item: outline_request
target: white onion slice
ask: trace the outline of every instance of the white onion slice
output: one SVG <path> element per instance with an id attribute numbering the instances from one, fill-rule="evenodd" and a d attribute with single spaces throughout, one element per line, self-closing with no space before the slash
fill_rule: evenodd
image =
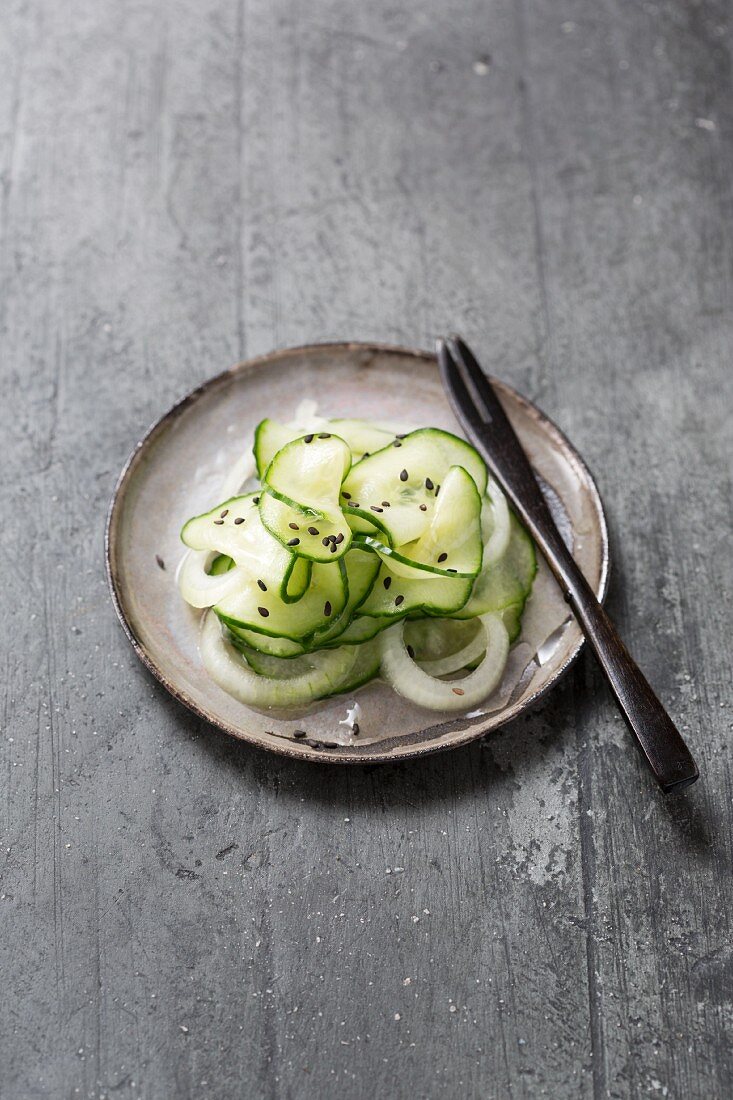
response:
<path id="1" fill-rule="evenodd" d="M 242 703 L 259 708 L 288 706 L 304 704 L 335 691 L 356 662 L 359 651 L 358 646 L 320 651 L 313 655 L 313 667 L 290 678 L 271 678 L 259 675 L 250 668 L 245 659 L 226 639 L 215 613 L 209 611 L 204 618 L 200 639 L 200 652 L 203 664 L 210 676 L 222 689 Z"/>
<path id="2" fill-rule="evenodd" d="M 199 551 L 189 550 L 179 565 L 176 578 L 179 589 L 185 601 L 195 608 L 210 607 L 222 600 L 247 582 L 247 573 L 240 567 L 236 567 L 221 575 L 209 575 L 207 569 L 215 554 L 205 550 Z"/>
<path id="3" fill-rule="evenodd" d="M 494 564 L 506 553 L 511 533 L 510 514 L 506 498 L 497 483 L 490 476 L 487 488 L 492 503 L 493 525 L 491 534 L 484 547 L 483 562 L 483 568 L 489 565 Z"/>
<path id="4" fill-rule="evenodd" d="M 449 681 L 437 679 L 425 672 L 408 654 L 404 640 L 404 620 L 382 633 L 380 641 L 382 656 L 381 670 L 385 677 L 399 694 L 421 706 L 431 709 L 452 711 L 470 708 L 487 698 L 499 684 L 506 665 L 509 648 L 508 634 L 500 617 L 491 613 L 480 617 L 481 631 L 484 635 L 485 656 L 478 667 L 465 677 Z"/>
<path id="5" fill-rule="evenodd" d="M 222 501 L 238 495 L 243 484 L 257 472 L 253 452 L 249 450 L 243 454 L 230 470 L 222 485 L 219 496 Z"/>

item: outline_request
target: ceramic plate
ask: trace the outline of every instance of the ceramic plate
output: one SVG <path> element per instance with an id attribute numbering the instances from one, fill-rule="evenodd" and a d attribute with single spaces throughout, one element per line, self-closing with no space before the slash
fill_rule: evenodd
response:
<path id="1" fill-rule="evenodd" d="M 461 434 L 443 394 L 434 357 L 426 352 L 377 345 L 335 344 L 289 349 L 238 365 L 194 390 L 160 419 L 137 446 L 120 477 L 109 514 L 106 543 L 108 575 L 117 612 L 136 653 L 169 692 L 196 713 L 233 736 L 278 753 L 309 760 L 367 763 L 412 757 L 466 743 L 517 717 L 537 702 L 569 668 L 581 648 L 583 638 L 542 559 L 525 613 L 521 637 L 512 649 L 502 685 L 480 708 L 460 716 L 430 712 L 400 698 L 382 681 L 298 713 L 253 711 L 234 700 L 207 677 L 198 655 L 199 614 L 182 602 L 175 584 L 176 569 L 184 551 L 178 535 L 184 520 L 217 504 L 225 477 L 251 441 L 253 427 L 266 415 L 288 421 L 303 397 L 317 398 L 321 415 L 375 418 L 442 427 Z M 607 528 L 600 498 L 588 469 L 562 433 L 537 408 L 504 383 L 496 382 L 498 393 L 544 487 L 560 529 L 599 598 L 605 597 L 608 575 Z M 357 713 L 360 734 L 354 736 L 350 724 Z M 294 739 L 295 730 L 307 732 L 307 739 Z"/>

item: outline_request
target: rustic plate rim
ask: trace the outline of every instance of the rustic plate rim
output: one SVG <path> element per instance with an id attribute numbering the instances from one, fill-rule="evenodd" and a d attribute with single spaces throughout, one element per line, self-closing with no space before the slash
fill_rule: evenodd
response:
<path id="1" fill-rule="evenodd" d="M 309 762 L 366 765 L 411 759 L 457 748 L 480 738 L 535 708 L 566 674 L 578 658 L 586 641 L 582 636 L 545 684 L 522 701 L 487 717 L 488 729 L 481 723 L 466 728 L 449 744 L 425 741 L 396 744 L 394 738 L 371 751 L 366 749 L 356 754 L 342 751 L 346 746 L 316 748 L 309 744 L 275 736 L 266 743 L 240 727 L 233 726 L 209 712 L 168 678 L 147 650 L 127 615 L 117 573 L 117 526 L 130 480 L 145 451 L 166 428 L 203 395 L 214 390 L 232 378 L 259 370 L 292 357 L 331 351 L 377 353 L 413 358 L 425 364 L 436 359 L 432 353 L 423 349 L 389 343 L 362 341 L 332 341 L 282 348 L 239 362 L 192 388 L 151 424 L 131 451 L 117 479 L 106 517 L 104 536 L 105 571 L 115 612 L 131 646 L 142 663 L 173 697 L 198 717 L 227 734 L 258 749 Z M 602 603 L 607 596 L 610 576 L 609 533 L 604 505 L 595 479 L 588 465 L 559 426 L 531 401 L 506 382 L 492 376 L 492 381 L 509 394 L 544 428 L 576 471 L 590 494 L 598 522 L 601 556 L 601 571 L 596 593 Z M 460 716 L 450 722 L 426 728 L 421 734 L 461 721 Z"/>

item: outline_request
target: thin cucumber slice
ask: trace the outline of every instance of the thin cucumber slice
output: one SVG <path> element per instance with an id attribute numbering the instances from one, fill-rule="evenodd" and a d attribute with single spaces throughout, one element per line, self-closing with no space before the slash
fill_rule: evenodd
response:
<path id="1" fill-rule="evenodd" d="M 352 616 L 370 590 L 379 567 L 379 560 L 373 555 L 353 549 L 344 559 L 348 589 L 348 600 L 340 616 L 336 617 L 327 625 L 318 630 L 302 644 L 285 638 L 275 638 L 243 628 L 230 625 L 233 644 L 242 648 L 246 656 L 249 648 L 270 656 L 288 659 L 299 656 L 318 648 L 332 647 L 344 644 L 360 644 L 375 636 L 385 625 L 378 620 L 364 619 L 353 620 Z"/>
<path id="2" fill-rule="evenodd" d="M 214 576 L 222 575 L 230 571 L 234 566 L 234 561 L 226 555 L 219 554 L 215 557 L 211 564 L 208 571 L 209 575 Z"/>
<path id="3" fill-rule="evenodd" d="M 420 665 L 423 671 L 434 677 L 440 677 L 453 674 L 477 664 L 485 653 L 486 645 L 485 631 L 481 630 L 480 620 L 470 620 L 470 622 L 478 624 L 479 628 L 474 635 L 462 648 L 439 659 L 425 661 L 421 661 Z"/>
<path id="4" fill-rule="evenodd" d="M 343 694 L 347 692 L 352 692 L 361 687 L 376 677 L 379 672 L 381 663 L 381 650 L 379 641 L 376 639 L 357 646 L 345 646 L 341 648 L 354 648 L 357 652 L 357 657 L 350 671 L 346 674 L 332 694 Z"/>
<path id="5" fill-rule="evenodd" d="M 484 633 L 485 656 L 476 669 L 462 678 L 445 681 L 430 675 L 419 667 L 406 648 L 403 623 L 397 624 L 380 637 L 382 656 L 381 672 L 397 692 L 419 705 L 431 709 L 450 711 L 462 710 L 476 706 L 491 694 L 499 684 L 507 662 L 509 641 L 506 629 L 498 616 L 489 614 L 479 619 Z"/>
<path id="6" fill-rule="evenodd" d="M 499 613 L 506 628 L 509 636 L 510 644 L 514 644 L 521 632 L 521 625 L 524 608 L 526 604 L 526 599 L 520 603 L 513 604 L 502 609 Z"/>
<path id="7" fill-rule="evenodd" d="M 228 626 L 229 638 L 232 645 L 246 655 L 252 650 L 275 657 L 286 659 L 298 657 L 307 652 L 304 645 L 286 638 L 273 637 L 242 628 Z"/>
<path id="8" fill-rule="evenodd" d="M 396 576 L 418 580 L 427 580 L 437 576 L 475 578 L 481 570 L 483 552 L 480 517 L 481 511 L 481 499 L 472 477 L 462 467 L 454 466 L 447 472 L 439 498 L 436 503 L 429 526 L 420 538 L 397 549 L 386 546 L 373 536 L 358 535 L 357 539 L 373 548 Z"/>
<path id="9" fill-rule="evenodd" d="M 312 431 L 317 433 L 330 430 L 346 442 L 355 461 L 385 447 L 393 442 L 399 429 L 356 419 L 334 419 L 329 421 L 317 416 L 301 416 L 297 413 L 294 422 L 285 424 L 269 419 L 264 420 L 256 427 L 253 451 L 259 478 L 263 477 L 268 466 L 277 453 L 288 443 Z"/>
<path id="10" fill-rule="evenodd" d="M 463 649 L 472 642 L 479 632 L 479 624 L 477 619 L 466 620 L 427 618 L 419 621 L 410 621 L 406 624 L 404 634 L 405 642 L 410 645 L 416 660 L 421 664 L 440 661 Z"/>
<path id="11" fill-rule="evenodd" d="M 451 466 L 462 466 L 473 479 L 480 495 L 484 493 L 488 476 L 485 465 L 473 448 L 463 440 L 439 429 L 421 429 L 394 441 L 391 445 L 354 464 L 344 482 L 340 495 L 353 530 L 368 533 L 376 529 L 385 533 L 389 546 L 397 548 L 419 539 L 429 526 L 436 504 L 436 498 Z"/>
<path id="12" fill-rule="evenodd" d="M 510 520 L 511 531 L 507 550 L 499 560 L 486 566 L 476 580 L 471 597 L 463 607 L 454 613 L 455 617 L 468 618 L 492 612 L 499 612 L 513 605 L 523 605 L 531 590 L 537 568 L 535 548 L 531 538 L 512 514 Z"/>
<path id="13" fill-rule="evenodd" d="M 351 455 L 344 441 L 327 432 L 308 434 L 287 444 L 274 456 L 265 473 L 260 507 L 263 524 L 291 552 L 314 561 L 335 561 L 345 554 L 351 542 L 351 532 L 339 505 L 340 485 L 351 464 Z"/>
<path id="14" fill-rule="evenodd" d="M 317 630 L 303 645 L 283 639 L 276 639 L 238 628 L 231 628 L 235 643 L 272 656 L 290 658 L 320 648 L 338 646 L 344 644 L 360 644 L 372 638 L 386 625 L 377 620 L 352 618 L 353 614 L 369 593 L 379 569 L 379 562 L 375 555 L 354 549 L 344 559 L 348 589 L 348 600 L 339 617 L 334 616 L 329 624 Z"/>
<path id="15" fill-rule="evenodd" d="M 266 469 L 263 480 L 264 486 L 276 497 L 304 514 L 316 516 L 335 516 L 340 512 L 339 497 L 341 485 L 351 466 L 351 454 L 345 442 L 329 432 L 308 434 L 287 444 L 277 452 Z"/>
<path id="16" fill-rule="evenodd" d="M 336 510 L 336 518 L 321 516 L 308 516 L 290 506 L 267 491 L 263 491 L 260 497 L 259 511 L 263 525 L 285 548 L 297 555 L 304 561 L 315 562 L 333 562 L 339 560 L 351 545 L 352 533 L 348 524 L 340 511 Z"/>
<path id="17" fill-rule="evenodd" d="M 343 647 L 331 650 L 325 650 L 314 656 L 312 667 L 286 679 L 272 678 L 260 675 L 250 667 L 242 655 L 225 637 L 215 615 L 208 613 L 203 623 L 200 641 L 200 651 L 203 663 L 209 674 L 221 688 L 244 704 L 259 708 L 301 706 L 337 692 L 341 684 L 347 682 L 357 659 L 358 651 L 357 647 Z"/>
<path id="18" fill-rule="evenodd" d="M 389 618 L 378 618 L 365 616 L 357 613 L 342 633 L 338 636 L 336 644 L 361 644 L 375 637 L 382 631 L 388 628 L 393 620 Z"/>
<path id="19" fill-rule="evenodd" d="M 320 653 L 307 653 L 289 658 L 279 657 L 264 653 L 249 647 L 237 646 L 238 650 L 245 658 L 249 666 L 259 675 L 279 680 L 286 680 L 303 675 L 318 667 L 322 659 Z"/>
<path id="20" fill-rule="evenodd" d="M 251 649 L 263 654 L 288 659 L 300 656 L 311 651 L 302 645 L 284 638 L 274 638 L 251 631 L 229 628 L 232 635 L 231 642 L 246 654 Z M 372 639 L 390 626 L 393 620 L 389 618 L 372 618 L 364 616 L 355 616 L 341 633 L 330 640 L 322 640 L 319 648 L 329 648 L 345 645 L 360 645 Z"/>
<path id="21" fill-rule="evenodd" d="M 329 422 L 333 431 L 347 443 L 356 461 L 392 444 L 395 439 L 395 433 L 368 421 L 353 419 L 342 419 L 336 418 Z"/>
<path id="22" fill-rule="evenodd" d="M 408 579 L 395 575 L 387 564 L 383 563 L 370 594 L 359 609 L 359 616 L 399 619 L 417 613 L 434 616 L 446 616 L 459 611 L 470 597 L 472 584 L 470 579 L 446 577 L 437 577 L 427 583 L 423 580 Z"/>
<path id="23" fill-rule="evenodd" d="M 313 648 L 342 643 L 343 633 L 349 626 L 356 611 L 368 596 L 373 586 L 380 567 L 378 558 L 371 553 L 353 547 L 344 559 L 348 592 L 348 599 L 340 616 L 323 629 L 317 630 L 310 643 Z"/>
<path id="24" fill-rule="evenodd" d="M 484 566 L 491 565 L 503 557 L 507 550 L 511 534 L 511 515 L 506 498 L 497 483 L 490 476 L 488 484 L 487 497 L 484 498 L 486 509 L 482 508 L 482 528 L 484 543 L 484 553 L 483 558 Z M 486 529 L 488 519 L 489 530 Z"/>
<path id="25" fill-rule="evenodd" d="M 304 560 L 305 569 L 295 568 L 288 579 L 285 590 L 281 592 L 281 598 L 287 603 L 297 602 L 304 594 L 310 584 L 312 568 L 312 563 Z M 231 558 L 225 555 L 218 555 L 212 563 L 209 569 L 209 575 L 215 576 L 223 574 L 235 568 L 235 564 Z M 219 601 L 214 599 L 214 603 Z"/>
<path id="26" fill-rule="evenodd" d="M 262 480 L 269 464 L 278 452 L 288 443 L 306 433 L 268 418 L 260 422 L 255 429 L 253 451 L 258 477 Z"/>
<path id="27" fill-rule="evenodd" d="M 326 627 L 342 613 L 348 597 L 348 588 L 344 563 L 340 561 L 334 564 L 317 564 L 313 566 L 311 580 L 308 590 L 297 603 L 285 603 L 277 591 L 264 588 L 255 582 L 248 584 L 229 595 L 215 606 L 216 614 L 229 626 L 302 643 L 320 629 Z"/>
<path id="28" fill-rule="evenodd" d="M 260 493 L 251 493 L 224 501 L 208 512 L 190 519 L 181 530 L 181 540 L 192 549 L 200 551 L 213 551 L 231 558 L 240 569 L 254 580 L 261 580 L 269 590 L 275 590 L 286 603 L 301 599 L 310 582 L 310 567 L 307 561 L 299 558 L 282 546 L 262 524 L 258 507 Z"/>
<path id="29" fill-rule="evenodd" d="M 270 656 L 248 648 L 243 653 L 250 667 L 260 675 L 280 680 L 286 680 L 306 673 L 319 665 L 322 659 L 320 653 L 311 653 L 291 659 L 286 659 Z M 347 648 L 354 650 L 355 659 L 351 665 L 343 681 L 334 684 L 333 693 L 350 690 L 372 679 L 378 671 L 381 659 L 380 649 L 377 642 L 371 641 L 364 644 Z"/>

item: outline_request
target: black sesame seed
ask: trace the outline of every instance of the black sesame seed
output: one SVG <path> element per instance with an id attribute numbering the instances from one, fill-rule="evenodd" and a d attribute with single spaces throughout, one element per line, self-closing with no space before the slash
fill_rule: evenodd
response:
<path id="1" fill-rule="evenodd" d="M 432 491 L 434 488 L 434 484 L 430 478 L 429 477 L 425 479 L 425 486 L 428 491 Z"/>
<path id="2" fill-rule="evenodd" d="M 381 513 L 383 512 L 383 508 L 376 506 L 371 505 L 370 508 L 373 512 L 377 513 Z"/>
<path id="3" fill-rule="evenodd" d="M 300 539 L 296 537 L 291 539 L 290 539 L 287 544 L 289 546 L 296 546 L 300 543 Z"/>
<path id="4" fill-rule="evenodd" d="M 388 576 L 384 578 L 383 583 L 385 590 L 387 590 L 390 588 L 392 581 L 392 577 Z"/>
<path id="5" fill-rule="evenodd" d="M 352 733 L 354 736 L 358 736 L 360 731 L 360 727 L 358 722 L 354 722 L 353 725 L 352 729 Z"/>
<path id="6" fill-rule="evenodd" d="M 331 437 L 330 433 L 319 433 L 318 436 L 319 439 L 327 439 L 331 438 Z"/>
<path id="7" fill-rule="evenodd" d="M 156 554 L 155 558 L 158 565 L 161 570 L 165 570 L 165 563 L 162 557 Z"/>
<path id="8" fill-rule="evenodd" d="M 315 536 L 319 535 L 319 530 L 316 528 L 312 526 L 308 528 L 308 533 L 313 536 Z"/>
<path id="9" fill-rule="evenodd" d="M 408 644 L 406 647 L 407 652 L 410 657 L 410 658 L 414 659 L 415 655 L 415 654 L 414 650 L 412 646 Z"/>
<path id="10" fill-rule="evenodd" d="M 344 540 L 344 535 L 343 533 L 339 533 L 333 540 L 336 544 L 341 544 Z"/>
<path id="11" fill-rule="evenodd" d="M 215 525 L 224 525 L 224 520 L 222 519 L 218 519 L 213 521 Z"/>
<path id="12" fill-rule="evenodd" d="M 381 503 L 383 507 L 389 507 L 391 506 L 389 501 L 382 501 Z"/>
<path id="13" fill-rule="evenodd" d="M 394 601 L 396 606 L 400 606 L 404 601 L 404 596 L 402 595 L 397 595 L 399 596 L 395 597 L 395 601 Z"/>
<path id="14" fill-rule="evenodd" d="M 314 438 L 314 434 L 309 434 L 304 437 L 304 441 L 307 445 L 308 444 L 312 442 Z"/>
<path id="15" fill-rule="evenodd" d="M 405 438 L 407 434 L 408 433 L 400 433 L 396 435 L 396 439 L 400 440 Z"/>
<path id="16" fill-rule="evenodd" d="M 357 502 L 351 502 L 350 507 L 355 508 L 360 508 L 360 504 Z"/>
<path id="17" fill-rule="evenodd" d="M 332 607 L 330 601 L 326 601 L 324 607 L 324 614 L 326 617 L 330 616 L 332 611 Z"/>
<path id="18" fill-rule="evenodd" d="M 243 517 L 239 517 L 235 518 L 234 523 L 235 525 L 239 525 L 243 523 L 245 521 Z"/>
<path id="19" fill-rule="evenodd" d="M 260 497 L 258 496 L 257 496 L 253 498 L 253 503 L 254 505 L 258 505 L 260 501 Z"/>
<path id="20" fill-rule="evenodd" d="M 290 529 L 297 531 L 299 530 L 299 526 L 295 523 L 294 522 L 290 522 L 288 526 L 289 526 Z"/>
<path id="21" fill-rule="evenodd" d="M 440 490 L 440 485 L 437 485 L 435 489 L 435 496 L 437 499 L 438 494 Z"/>
<path id="22" fill-rule="evenodd" d="M 226 508 L 219 514 L 222 519 L 226 517 L 230 509 Z"/>
<path id="23" fill-rule="evenodd" d="M 327 536 L 322 539 L 322 545 L 327 547 L 329 545 L 330 541 L 330 536 Z"/>
<path id="24" fill-rule="evenodd" d="M 338 547 L 337 546 L 335 542 L 330 543 L 330 552 L 333 553 L 337 552 Z"/>
<path id="25" fill-rule="evenodd" d="M 455 573 L 458 571 L 454 568 L 448 568 L 446 571 L 450 573 Z"/>
<path id="26" fill-rule="evenodd" d="M 424 512 L 427 511 L 427 506 L 424 504 L 420 504 L 419 509 Z"/>
<path id="27" fill-rule="evenodd" d="M 401 442 L 397 439 L 396 439 L 393 444 L 394 447 L 398 448 L 402 446 Z"/>
<path id="28" fill-rule="evenodd" d="M 269 617 L 269 611 L 265 608 L 260 606 L 259 608 L 258 606 L 258 611 L 261 616 L 265 618 Z"/>
<path id="29" fill-rule="evenodd" d="M 267 587 L 265 583 L 260 579 L 258 579 L 257 582 L 258 586 L 263 592 L 267 592 Z"/>
<path id="30" fill-rule="evenodd" d="M 407 481 L 409 476 L 407 470 L 403 469 L 400 473 L 399 477 L 402 482 L 406 482 Z"/>
<path id="31" fill-rule="evenodd" d="M 438 557 L 438 562 L 441 563 L 447 560 L 447 553 L 443 552 Z"/>
<path id="32" fill-rule="evenodd" d="M 342 495 L 346 500 L 350 500 L 351 498 L 351 494 L 343 490 Z"/>
<path id="33" fill-rule="evenodd" d="M 299 729 L 300 730 L 295 730 L 293 736 L 297 739 L 304 738 L 308 735 L 305 730 Z"/>

